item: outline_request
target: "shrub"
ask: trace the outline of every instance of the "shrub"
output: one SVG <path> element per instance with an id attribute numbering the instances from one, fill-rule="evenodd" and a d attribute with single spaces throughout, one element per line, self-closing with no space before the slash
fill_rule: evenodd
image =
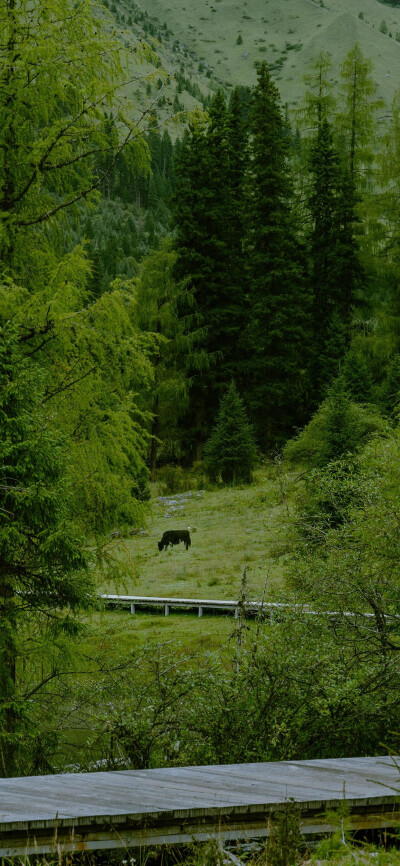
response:
<path id="1" fill-rule="evenodd" d="M 287 443 L 284 450 L 284 456 L 292 463 L 304 463 L 313 467 L 322 467 L 332 460 L 335 460 L 348 453 L 355 453 L 371 436 L 384 430 L 384 421 L 378 411 L 372 407 L 364 407 L 352 401 L 343 379 L 339 378 L 331 387 L 327 396 L 311 420 L 296 438 Z"/>

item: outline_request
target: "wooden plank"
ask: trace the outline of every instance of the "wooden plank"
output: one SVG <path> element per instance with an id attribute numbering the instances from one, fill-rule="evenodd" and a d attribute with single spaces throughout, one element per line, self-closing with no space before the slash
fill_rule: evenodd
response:
<path id="1" fill-rule="evenodd" d="M 251 838 L 266 834 L 270 809 L 282 808 L 290 797 L 299 803 L 305 832 L 324 824 L 324 811 L 342 803 L 344 784 L 354 826 L 382 827 L 400 823 L 398 806 L 400 783 L 399 772 L 391 756 L 374 758 L 334 759 L 309 761 L 173 768 L 132 771 L 119 771 L 10 779 L 0 779 L 0 857 L 52 851 L 56 822 L 58 841 L 63 850 L 91 850 L 132 845 L 163 844 L 172 840 L 182 842 L 216 833 L 222 838 Z"/>

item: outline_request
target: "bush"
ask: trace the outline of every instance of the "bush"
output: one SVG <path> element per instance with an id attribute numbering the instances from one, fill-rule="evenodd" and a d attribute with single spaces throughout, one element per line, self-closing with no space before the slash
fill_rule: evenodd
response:
<path id="1" fill-rule="evenodd" d="M 157 473 L 156 479 L 159 484 L 161 493 L 165 495 L 184 492 L 190 488 L 192 479 L 189 476 L 188 472 L 180 466 L 170 465 L 166 465 L 158 470 Z"/>
<path id="2" fill-rule="evenodd" d="M 375 434 L 383 432 L 385 426 L 384 421 L 378 411 L 372 407 L 364 407 L 353 402 L 345 386 L 343 379 L 339 378 L 330 389 L 328 395 L 306 427 L 302 430 L 296 438 L 287 443 L 284 450 L 285 458 L 294 463 L 303 463 L 312 467 L 322 467 L 348 453 L 354 453 Z"/>

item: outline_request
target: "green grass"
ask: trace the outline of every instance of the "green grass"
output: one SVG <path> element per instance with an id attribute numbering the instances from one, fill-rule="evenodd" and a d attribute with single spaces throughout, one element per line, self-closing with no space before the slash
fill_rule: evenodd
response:
<path id="1" fill-rule="evenodd" d="M 253 485 L 207 490 L 200 496 L 195 495 L 184 504 L 184 510 L 173 517 L 166 518 L 166 509 L 157 499 L 158 489 L 154 489 L 147 526 L 148 535 L 143 537 L 133 536 L 111 542 L 111 552 L 118 558 L 123 576 L 120 581 L 102 582 L 99 587 L 100 592 L 152 596 L 187 598 L 236 599 L 239 594 L 243 571 L 246 566 L 248 598 L 279 597 L 284 591 L 284 580 L 287 568 L 285 548 L 288 528 L 288 517 L 297 488 L 294 474 L 279 473 L 270 463 L 258 472 Z M 96 634 L 89 640 L 90 646 L 102 644 L 106 641 L 123 655 L 128 651 L 149 642 L 163 643 L 171 640 L 182 645 L 182 652 L 210 650 L 227 644 L 235 626 L 233 615 L 205 614 L 201 619 L 194 613 L 171 612 L 169 617 L 145 612 L 132 615 L 126 610 L 116 611 L 106 610 L 90 618 Z M 181 544 L 159 553 L 157 543 L 166 529 L 190 527 L 192 543 L 188 551 Z"/>
<path id="2" fill-rule="evenodd" d="M 168 617 L 146 613 L 132 615 L 126 610 L 108 610 L 91 617 L 90 623 L 92 630 L 90 638 L 85 642 L 85 648 L 89 653 L 95 648 L 96 654 L 106 653 L 118 654 L 121 659 L 127 658 L 129 651 L 137 650 L 148 644 L 171 644 L 178 653 L 184 655 L 188 652 L 200 655 L 204 651 L 219 651 L 223 647 L 229 648 L 232 643 L 232 637 L 235 627 L 234 616 L 207 615 L 199 619 L 195 614 L 173 613 Z"/>
<path id="3" fill-rule="evenodd" d="M 229 599 L 237 597 L 244 568 L 246 567 L 250 597 L 261 598 L 266 584 L 268 590 L 279 590 L 285 571 L 285 561 L 278 549 L 284 539 L 284 523 L 288 504 L 283 502 L 277 481 L 267 470 L 259 473 L 255 484 L 241 487 L 228 487 L 196 494 L 184 504 L 184 510 L 166 518 L 167 508 L 156 499 L 152 500 L 147 528 L 149 536 L 120 539 L 114 544 L 114 551 L 123 564 L 124 578 L 121 584 L 112 583 L 102 584 L 105 592 L 119 591 L 139 595 Z M 190 527 L 192 543 L 188 550 L 181 544 L 160 552 L 157 544 L 165 530 Z"/>

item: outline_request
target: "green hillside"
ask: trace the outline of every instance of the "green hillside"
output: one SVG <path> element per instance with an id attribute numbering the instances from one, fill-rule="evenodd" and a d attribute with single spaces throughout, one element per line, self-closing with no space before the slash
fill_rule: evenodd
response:
<path id="1" fill-rule="evenodd" d="M 364 55 L 372 59 L 380 95 L 390 104 L 398 84 L 400 54 L 400 8 L 384 5 L 376 0 L 288 0 L 245 0 L 244 4 L 229 0 L 200 0 L 182 5 L 174 0 L 142 0 L 139 5 L 130 0 L 121 0 L 111 6 L 122 24 L 122 17 L 133 22 L 126 30 L 149 37 L 149 30 L 143 32 L 143 22 L 134 19 L 142 14 L 147 14 L 156 36 L 161 25 L 165 27 L 159 53 L 164 68 L 173 76 L 183 63 L 186 76 L 199 85 L 205 95 L 219 83 L 227 87 L 237 85 L 254 86 L 256 66 L 264 59 L 270 65 L 284 101 L 294 109 L 304 90 L 303 74 L 309 63 L 322 51 L 331 51 L 335 68 L 339 68 L 350 48 L 358 41 Z M 188 108 L 192 101 L 186 93 L 182 101 Z M 170 94 L 174 92 L 174 82 L 170 82 Z"/>

